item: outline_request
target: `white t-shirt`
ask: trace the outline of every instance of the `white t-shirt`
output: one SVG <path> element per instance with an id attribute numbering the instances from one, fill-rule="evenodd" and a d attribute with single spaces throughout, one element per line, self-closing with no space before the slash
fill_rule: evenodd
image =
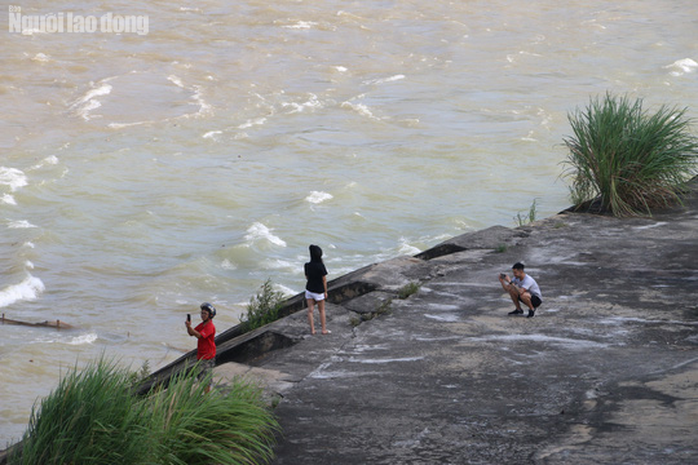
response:
<path id="1" fill-rule="evenodd" d="M 535 295 L 542 301 L 542 295 L 539 287 L 536 281 L 532 277 L 525 273 L 524 279 L 520 280 L 515 277 L 511 281 L 518 286 L 523 288 L 527 290 L 530 294 Z"/>

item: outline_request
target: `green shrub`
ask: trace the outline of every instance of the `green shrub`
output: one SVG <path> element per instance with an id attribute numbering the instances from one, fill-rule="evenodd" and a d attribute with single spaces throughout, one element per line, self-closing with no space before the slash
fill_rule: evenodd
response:
<path id="1" fill-rule="evenodd" d="M 215 389 L 205 395 L 206 382 L 199 383 L 189 370 L 174 376 L 167 388 L 153 391 L 144 397 L 137 397 L 132 390 L 132 375 L 112 362 L 101 359 L 79 372 L 75 369 L 62 379 L 56 389 L 35 408 L 20 447 L 14 448 L 9 458 L 9 465 L 98 464 L 248 464 L 269 463 L 273 457 L 274 437 L 280 426 L 264 403 L 261 390 L 255 386 L 238 380 L 226 391 Z"/>
<path id="2" fill-rule="evenodd" d="M 260 292 L 255 296 L 251 298 L 250 302 L 247 306 L 246 312 L 241 319 L 246 331 L 250 331 L 257 328 L 277 320 L 280 308 L 284 299 L 283 293 L 274 290 L 271 280 L 267 279 L 261 287 Z"/>
<path id="3" fill-rule="evenodd" d="M 691 120 L 686 117 L 686 109 L 680 110 L 663 106 L 653 115 L 643 110 L 641 98 L 632 102 L 627 96 L 617 97 L 607 93 L 603 99 L 591 99 L 585 110 L 578 110 L 567 115 L 574 135 L 563 139 L 569 151 L 567 163 L 570 167 L 567 174 L 572 178 L 571 197 L 576 206 L 589 205 L 596 200 L 601 210 L 619 216 L 650 214 L 652 208 L 668 206 L 680 201 L 680 196 L 687 180 L 694 174 L 698 157 L 698 140 L 689 132 Z"/>

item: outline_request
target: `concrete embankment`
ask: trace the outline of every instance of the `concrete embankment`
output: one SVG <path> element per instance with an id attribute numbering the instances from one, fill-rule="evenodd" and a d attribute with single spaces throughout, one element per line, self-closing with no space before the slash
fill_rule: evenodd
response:
<path id="1" fill-rule="evenodd" d="M 333 334 L 310 336 L 304 309 L 259 331 L 274 350 L 238 357 L 246 363 L 225 363 L 216 370 L 221 380 L 244 373 L 265 383 L 281 399 L 276 409 L 282 428 L 275 464 L 422 464 L 587 463 L 681 464 L 698 462 L 698 274 L 698 202 L 695 183 L 685 206 L 647 218 L 623 219 L 567 212 L 521 228 L 496 227 L 458 237 L 414 257 L 401 257 L 364 268 L 334 282 L 335 289 L 355 290 L 355 296 L 344 297 L 339 291 L 328 306 L 328 325 Z M 533 319 L 506 315 L 513 307 L 496 280 L 499 272 L 510 272 L 512 263 L 522 260 L 541 286 L 545 301 Z M 400 300 L 399 290 L 410 283 L 420 283 L 419 292 Z"/>
<path id="2" fill-rule="evenodd" d="M 592 463 L 675 464 L 698 463 L 698 278 L 698 183 L 694 183 L 684 206 L 646 218 L 623 219 L 568 212 L 519 228 L 495 227 L 457 237 L 413 257 L 405 256 L 366 267 L 332 281 L 327 309 L 330 334 L 310 336 L 302 296 L 291 298 L 284 309 L 285 318 L 245 335 L 236 327 L 219 335 L 216 377 L 221 384 L 240 374 L 258 380 L 278 402 L 276 409 L 283 431 L 276 450 L 275 464 L 419 464 Z M 510 272 L 514 262 L 522 260 L 541 287 L 545 301 L 533 318 L 506 315 L 514 307 L 497 282 L 499 272 Z M 155 374 L 143 388 L 162 381 L 193 355 L 189 354 Z M 418 291 L 408 296 L 400 295 L 405 286 L 419 283 Z"/>

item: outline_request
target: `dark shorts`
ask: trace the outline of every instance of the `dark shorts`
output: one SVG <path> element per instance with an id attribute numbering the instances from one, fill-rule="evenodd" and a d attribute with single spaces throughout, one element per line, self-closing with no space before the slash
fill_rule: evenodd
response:
<path id="1" fill-rule="evenodd" d="M 542 303 L 542 301 L 537 295 L 531 294 L 531 304 L 533 305 L 534 309 L 537 309 Z M 523 302 L 520 297 L 519 296 L 519 301 Z"/>
<path id="2" fill-rule="evenodd" d="M 203 359 L 198 361 L 198 366 L 197 379 L 200 381 L 208 375 L 212 373 L 213 369 L 215 366 L 215 357 L 210 359 Z"/>

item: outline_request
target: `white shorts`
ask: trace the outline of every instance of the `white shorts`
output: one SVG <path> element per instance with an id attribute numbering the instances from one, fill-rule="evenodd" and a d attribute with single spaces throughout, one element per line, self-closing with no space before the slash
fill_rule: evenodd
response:
<path id="1" fill-rule="evenodd" d="M 306 290 L 305 292 L 305 296 L 306 300 L 308 299 L 312 299 L 316 301 L 317 302 L 321 301 L 325 299 L 324 293 L 316 293 Z"/>

